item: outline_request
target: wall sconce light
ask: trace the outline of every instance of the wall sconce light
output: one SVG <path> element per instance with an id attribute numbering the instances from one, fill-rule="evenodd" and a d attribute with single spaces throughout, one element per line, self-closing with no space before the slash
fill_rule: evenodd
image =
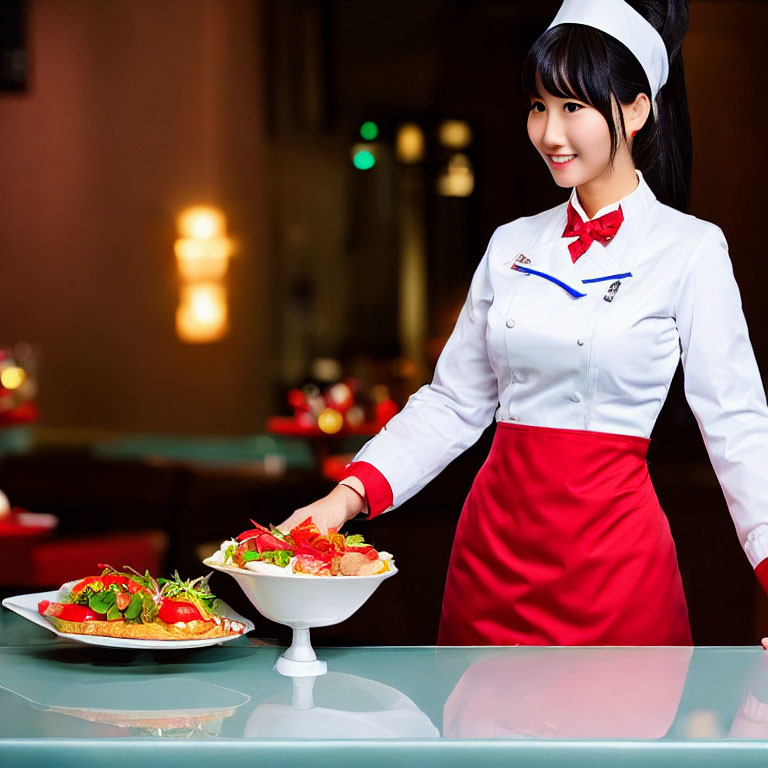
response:
<path id="1" fill-rule="evenodd" d="M 176 331 L 182 342 L 201 343 L 217 341 L 225 336 L 228 330 L 228 304 L 226 282 L 229 257 L 232 251 L 231 241 L 226 237 L 226 219 L 221 211 L 212 207 L 198 206 L 183 211 L 178 220 L 179 237 L 174 247 L 180 284 L 179 303 L 176 313 Z"/>
<path id="2" fill-rule="evenodd" d="M 449 197 L 467 197 L 472 194 L 474 187 L 474 175 L 471 162 L 468 156 L 462 153 L 456 153 L 449 160 L 447 166 L 437 180 L 437 190 L 439 195 Z"/>
<path id="3" fill-rule="evenodd" d="M 423 131 L 420 126 L 414 123 L 404 123 L 398 127 L 396 138 L 396 153 L 397 159 L 402 163 L 411 164 L 423 162 L 425 149 L 425 139 Z"/>
<path id="4" fill-rule="evenodd" d="M 464 149 L 472 143 L 472 131 L 468 121 L 452 119 L 443 121 L 438 128 L 438 139 L 441 145 L 457 150 Z"/>

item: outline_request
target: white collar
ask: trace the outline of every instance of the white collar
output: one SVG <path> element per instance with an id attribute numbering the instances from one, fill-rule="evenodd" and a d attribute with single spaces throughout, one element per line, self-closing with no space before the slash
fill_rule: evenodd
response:
<path id="1" fill-rule="evenodd" d="M 583 221 L 587 221 L 601 216 L 617 209 L 621 206 L 625 218 L 632 211 L 644 207 L 650 202 L 656 199 L 652 191 L 644 179 L 642 172 L 636 169 L 638 180 L 638 184 L 632 192 L 615 202 L 607 205 L 602 208 L 592 217 L 587 216 L 579 200 L 576 188 L 574 187 L 571 193 L 570 202 Z"/>

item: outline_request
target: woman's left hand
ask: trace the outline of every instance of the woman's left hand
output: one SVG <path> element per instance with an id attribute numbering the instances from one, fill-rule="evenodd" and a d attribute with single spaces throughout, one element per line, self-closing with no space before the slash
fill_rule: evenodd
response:
<path id="1" fill-rule="evenodd" d="M 765 650 L 768 650 L 768 637 L 764 637 L 762 640 L 762 645 Z"/>

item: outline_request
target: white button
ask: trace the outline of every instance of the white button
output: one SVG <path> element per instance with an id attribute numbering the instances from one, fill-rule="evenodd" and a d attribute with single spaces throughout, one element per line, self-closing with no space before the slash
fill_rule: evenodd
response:
<path id="1" fill-rule="evenodd" d="M 572 401 L 577 403 L 582 401 L 583 397 L 581 393 L 579 392 L 574 392 L 574 393 L 571 397 Z"/>
<path id="2" fill-rule="evenodd" d="M 506 322 L 506 327 L 511 329 L 515 326 L 515 322 L 512 318 L 508 318 Z"/>
<path id="3" fill-rule="evenodd" d="M 577 340 L 577 344 L 580 346 L 584 346 L 585 342 L 583 338 L 578 338 Z"/>

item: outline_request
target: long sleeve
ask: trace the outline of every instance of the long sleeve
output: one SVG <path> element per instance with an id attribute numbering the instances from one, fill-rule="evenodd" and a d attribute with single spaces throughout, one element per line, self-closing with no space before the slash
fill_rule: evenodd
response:
<path id="1" fill-rule="evenodd" d="M 419 491 L 456 457 L 476 441 L 490 422 L 498 402 L 498 383 L 489 359 L 486 344 L 487 313 L 494 296 L 489 275 L 489 256 L 493 242 L 493 238 L 474 275 L 469 292 L 454 329 L 438 361 L 432 382 L 420 388 L 408 401 L 404 409 L 389 421 L 382 431 L 362 448 L 346 472 L 360 478 L 365 484 L 372 515 L 387 509 L 377 509 L 374 498 L 390 501 L 389 509 L 400 505 Z"/>
<path id="2" fill-rule="evenodd" d="M 768 556 L 768 410 L 762 381 L 748 335 L 747 327 L 724 236 L 720 228 L 710 225 L 694 254 L 679 286 L 676 304 L 676 318 L 681 344 L 686 396 L 700 427 L 709 456 L 723 491 L 740 541 L 750 562 L 768 592 L 768 581 L 765 561 Z"/>

